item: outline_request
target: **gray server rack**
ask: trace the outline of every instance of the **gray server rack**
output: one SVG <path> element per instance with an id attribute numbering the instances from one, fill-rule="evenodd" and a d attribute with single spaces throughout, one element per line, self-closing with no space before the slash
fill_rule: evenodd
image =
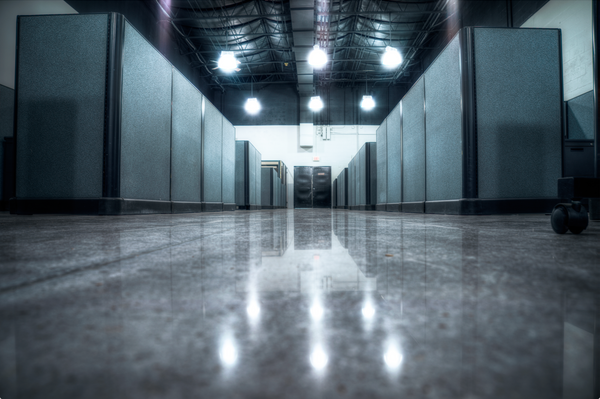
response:
<path id="1" fill-rule="evenodd" d="M 63 213 L 118 214 L 186 212 L 222 210 L 222 169 L 232 169 L 232 160 L 222 163 L 222 146 L 231 147 L 232 137 L 222 137 L 223 117 L 122 15 L 113 13 L 98 14 L 18 16 L 17 33 L 18 37 L 15 98 L 16 198 L 9 204 L 13 213 Z"/>
<path id="2" fill-rule="evenodd" d="M 262 197 L 261 192 L 262 188 L 261 155 L 249 141 L 236 141 L 235 146 L 235 189 L 236 205 L 237 209 L 248 210 L 254 210 L 261 209 Z"/>
<path id="3" fill-rule="evenodd" d="M 381 148 L 386 147 L 387 181 L 380 186 L 385 188 L 385 195 L 380 191 L 378 204 L 381 209 L 385 196 L 386 209 L 413 212 L 464 214 L 491 214 L 511 212 L 548 212 L 556 202 L 556 181 L 561 175 L 563 118 L 562 109 L 561 33 L 556 29 L 469 28 L 461 29 L 385 120 L 385 137 L 380 126 Z M 390 143 L 400 143 L 400 150 L 390 148 Z M 400 182 L 392 190 L 391 182 Z"/>

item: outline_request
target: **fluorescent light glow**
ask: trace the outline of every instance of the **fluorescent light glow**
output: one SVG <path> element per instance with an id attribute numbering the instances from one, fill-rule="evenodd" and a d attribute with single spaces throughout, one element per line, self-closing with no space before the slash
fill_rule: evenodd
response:
<path id="1" fill-rule="evenodd" d="M 402 362 L 403 358 L 402 354 L 401 354 L 394 348 L 389 348 L 385 354 L 384 355 L 384 361 L 389 368 L 398 368 Z"/>
<path id="2" fill-rule="evenodd" d="M 361 103 L 361 108 L 365 110 L 365 111 L 369 111 L 373 109 L 375 107 L 375 103 L 372 97 L 373 96 L 370 96 L 364 95 L 362 100 Z"/>
<path id="3" fill-rule="evenodd" d="M 245 104 L 245 109 L 249 114 L 254 115 L 261 111 L 261 106 L 257 98 L 248 98 Z"/>
<path id="4" fill-rule="evenodd" d="M 227 73 L 233 72 L 237 67 L 240 62 L 235 58 L 233 51 L 222 51 L 220 57 L 218 61 L 218 67 L 223 71 Z"/>
<path id="5" fill-rule="evenodd" d="M 367 319 L 372 319 L 375 313 L 375 309 L 370 305 L 372 304 L 366 304 L 362 309 L 362 315 Z"/>
<path id="6" fill-rule="evenodd" d="M 326 353 L 319 347 L 318 347 L 311 353 L 310 358 L 310 362 L 313 367 L 318 370 L 322 369 L 326 366 L 328 362 L 328 358 Z"/>
<path id="7" fill-rule="evenodd" d="M 316 320 L 320 320 L 322 317 L 324 312 L 322 307 L 318 303 L 314 303 L 310 309 L 310 313 L 313 319 Z"/>
<path id="8" fill-rule="evenodd" d="M 308 61 L 310 65 L 311 65 L 315 68 L 320 68 L 324 67 L 327 62 L 327 55 L 324 51 L 320 49 L 319 45 L 314 45 L 313 49 L 309 55 Z"/>
<path id="9" fill-rule="evenodd" d="M 382 64 L 387 67 L 392 68 L 396 67 L 401 64 L 403 60 L 401 55 L 397 49 L 389 46 L 387 46 L 384 53 L 382 57 Z"/>
<path id="10" fill-rule="evenodd" d="M 316 112 L 321 110 L 323 107 L 323 103 L 320 97 L 321 96 L 312 96 L 308 106 L 311 110 Z"/>
<path id="11" fill-rule="evenodd" d="M 232 344 L 231 342 L 225 342 L 220 351 L 220 357 L 223 363 L 228 366 L 231 366 L 235 364 L 237 360 L 237 352 L 235 348 Z"/>

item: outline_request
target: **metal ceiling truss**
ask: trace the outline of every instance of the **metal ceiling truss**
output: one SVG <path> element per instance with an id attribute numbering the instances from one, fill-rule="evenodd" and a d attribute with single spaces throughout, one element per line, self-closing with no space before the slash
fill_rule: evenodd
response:
<path id="1" fill-rule="evenodd" d="M 431 49 L 432 37 L 445 31 L 443 24 L 447 18 L 447 6 L 450 0 L 404 1 L 388 0 L 170 0 L 154 0 L 160 5 L 165 18 L 160 21 L 172 25 L 179 36 L 180 51 L 188 56 L 192 65 L 198 68 L 214 89 L 224 90 L 228 87 L 248 89 L 251 83 L 259 87 L 272 84 L 298 84 L 300 73 L 305 84 L 308 72 L 315 78 L 311 81 L 316 87 L 325 85 L 354 86 L 370 82 L 369 86 L 402 84 L 406 75 L 417 71 L 418 57 L 422 51 Z M 324 69 L 306 72 L 305 55 L 313 44 L 318 44 L 328 53 L 329 61 Z M 390 43 L 402 53 L 405 62 L 399 67 L 389 71 L 381 65 L 380 59 L 384 50 Z M 240 62 L 238 72 L 227 74 L 216 68 L 221 51 L 233 51 Z M 314 23 L 301 29 L 292 30 L 293 20 L 292 11 L 314 14 Z M 294 43 L 298 35 L 304 35 L 304 42 Z M 306 39 L 307 33 L 313 38 L 310 44 Z"/>

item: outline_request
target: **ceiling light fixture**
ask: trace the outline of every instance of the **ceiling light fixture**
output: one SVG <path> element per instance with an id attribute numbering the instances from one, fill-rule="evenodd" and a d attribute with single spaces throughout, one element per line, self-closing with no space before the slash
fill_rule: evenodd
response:
<path id="1" fill-rule="evenodd" d="M 375 106 L 375 102 L 372 97 L 373 96 L 365 95 L 363 97 L 360 105 L 363 110 L 368 111 L 372 110 Z"/>
<path id="2" fill-rule="evenodd" d="M 253 82 L 251 82 L 251 97 L 247 99 L 247 100 L 244 107 L 247 113 L 252 114 L 250 115 L 255 115 L 260 112 L 261 108 L 261 106 L 258 100 L 258 99 L 253 97 Z"/>
<path id="3" fill-rule="evenodd" d="M 316 112 L 320 111 L 323 107 L 323 103 L 320 97 L 321 96 L 312 96 L 308 105 L 311 110 L 315 112 Z"/>
<path id="4" fill-rule="evenodd" d="M 308 62 L 309 64 L 315 68 L 320 68 L 324 67 L 327 62 L 327 54 L 322 50 L 318 44 L 314 45 L 313 49 L 309 55 Z"/>
<path id="5" fill-rule="evenodd" d="M 230 73 L 236 70 L 237 66 L 240 62 L 235 58 L 233 51 L 222 51 L 220 57 L 218 61 L 218 66 L 223 72 Z"/>
<path id="6" fill-rule="evenodd" d="M 388 68 L 392 68 L 396 67 L 402 63 L 402 57 L 399 51 L 395 48 L 388 46 L 386 46 L 385 52 L 382 57 L 382 64 Z"/>

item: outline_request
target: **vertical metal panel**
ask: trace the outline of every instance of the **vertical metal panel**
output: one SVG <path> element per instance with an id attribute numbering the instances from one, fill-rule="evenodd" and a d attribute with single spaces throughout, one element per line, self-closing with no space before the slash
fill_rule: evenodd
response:
<path id="1" fill-rule="evenodd" d="M 247 160 L 247 141 L 235 141 L 235 196 L 236 200 L 235 202 L 237 206 L 244 206 L 248 205 L 247 200 L 247 180 L 246 175 L 248 158 Z"/>
<path id="2" fill-rule="evenodd" d="M 235 203 L 235 127 L 225 118 L 223 118 L 222 143 L 222 203 L 231 204 Z"/>
<path id="3" fill-rule="evenodd" d="M 478 181 L 479 198 L 550 198 L 556 196 L 556 180 L 561 177 L 562 88 L 560 31 L 552 29 L 512 29 L 474 28 L 476 108 L 477 119 Z"/>
<path id="4" fill-rule="evenodd" d="M 566 115 L 567 123 L 568 139 L 583 140 L 594 140 L 594 107 L 593 90 L 567 101 L 566 103 L 567 117 Z"/>
<path id="5" fill-rule="evenodd" d="M 387 157 L 387 121 L 388 117 L 382 123 L 377 130 L 376 135 L 377 151 L 380 155 L 377 159 L 378 164 L 377 165 L 377 204 L 383 204 L 387 203 L 387 166 L 388 162 Z"/>
<path id="6" fill-rule="evenodd" d="M 171 184 L 171 201 L 180 201 L 200 202 L 201 162 L 201 128 L 202 122 L 201 117 L 202 95 L 180 72 L 174 69 L 173 76 L 172 137 Z"/>
<path id="7" fill-rule="evenodd" d="M 461 101 L 461 65 L 459 36 L 456 36 L 432 64 L 425 74 L 425 99 L 426 107 L 425 111 L 426 139 L 426 196 L 428 201 L 456 199 L 462 198 L 463 163 Z"/>
<path id="8" fill-rule="evenodd" d="M 312 208 L 312 167 L 298 166 L 294 166 L 294 208 Z"/>
<path id="9" fill-rule="evenodd" d="M 256 163 L 257 153 L 254 147 L 251 143 L 248 143 L 248 162 L 249 178 L 248 182 L 249 188 L 249 205 L 260 205 L 259 198 L 257 194 L 257 188 L 261 189 L 258 182 L 260 181 L 257 176 L 257 172 Z"/>
<path id="10" fill-rule="evenodd" d="M 256 179 L 256 189 L 255 187 L 256 195 L 255 205 L 260 205 L 262 200 L 261 189 L 261 181 L 262 183 L 261 172 L 262 166 L 261 162 L 262 158 L 261 153 L 257 150 L 255 149 L 256 154 L 255 157 L 255 166 L 254 164 Z"/>
<path id="11" fill-rule="evenodd" d="M 402 100 L 402 160 L 403 202 L 410 202 L 425 201 L 425 137 L 424 114 L 424 80 L 422 76 L 414 85 Z"/>
<path id="12" fill-rule="evenodd" d="M 313 167 L 313 208 L 331 208 L 331 166 L 324 166 L 322 167 Z"/>
<path id="13" fill-rule="evenodd" d="M 369 181 L 367 186 L 368 188 L 369 195 L 367 203 L 369 205 L 376 205 L 377 185 L 378 172 L 377 171 L 378 158 L 377 157 L 377 150 L 376 143 L 370 142 L 368 148 L 369 157 L 368 164 L 368 175 Z"/>
<path id="14" fill-rule="evenodd" d="M 205 96 L 204 101 L 205 102 L 203 129 L 203 148 L 202 152 L 203 158 L 202 164 L 203 168 L 203 202 L 212 203 L 218 203 L 222 202 L 222 150 L 223 128 L 223 116 L 212 103 L 209 102 Z"/>
<path id="15" fill-rule="evenodd" d="M 121 131 L 121 197 L 136 199 L 170 200 L 171 99 L 172 65 L 127 22 L 125 28 L 125 36 L 123 62 L 122 126 Z"/>
<path id="16" fill-rule="evenodd" d="M 401 123 L 400 116 L 401 102 L 392 110 L 386 120 L 387 124 L 387 153 L 383 155 L 385 157 L 387 166 L 386 170 L 387 176 L 387 203 L 400 203 L 402 200 L 402 154 Z M 378 168 L 380 164 L 379 159 L 382 155 L 378 148 L 377 152 Z M 379 186 L 379 176 L 377 183 Z M 380 175 L 378 169 L 378 176 Z"/>
<path id="17" fill-rule="evenodd" d="M 109 15 L 105 14 L 89 15 L 37 16 L 18 16 L 18 51 L 16 77 L 18 83 L 15 100 L 16 110 L 16 196 L 23 198 L 97 198 L 102 196 L 105 99 Z"/>
<path id="18" fill-rule="evenodd" d="M 273 169 L 266 167 L 261 169 L 261 205 L 264 207 L 273 205 L 272 200 L 273 182 L 272 177 Z"/>

